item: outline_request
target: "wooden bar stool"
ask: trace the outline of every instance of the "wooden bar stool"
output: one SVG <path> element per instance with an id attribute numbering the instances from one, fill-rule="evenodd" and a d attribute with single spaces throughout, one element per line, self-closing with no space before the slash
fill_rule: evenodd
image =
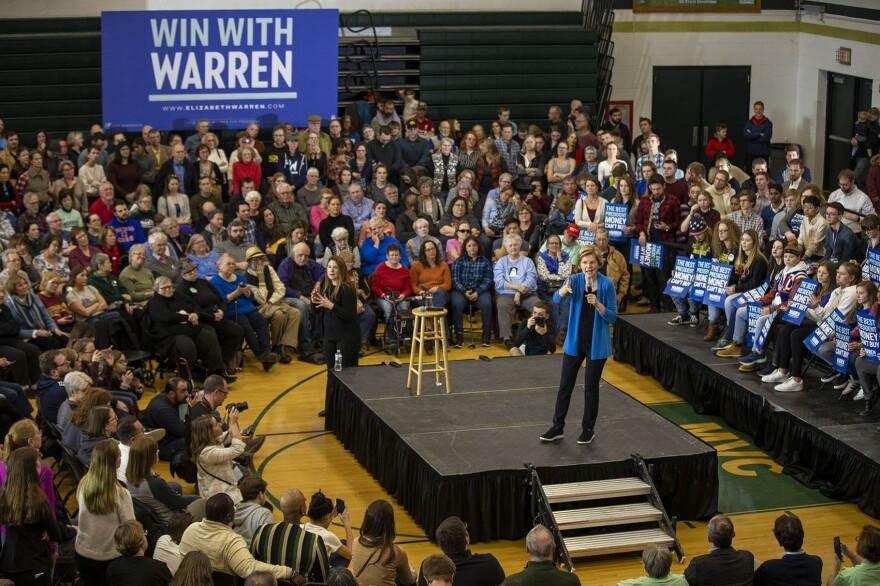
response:
<path id="1" fill-rule="evenodd" d="M 421 395 L 422 381 L 422 373 L 435 372 L 436 386 L 441 386 L 440 372 L 444 372 L 447 395 L 451 392 L 448 367 L 446 330 L 446 316 L 448 312 L 445 308 L 432 308 L 420 307 L 412 310 L 415 319 L 407 380 L 407 388 L 412 390 L 412 376 L 414 372 L 417 379 L 417 395 Z M 434 342 L 433 365 L 429 359 L 428 365 L 424 364 L 426 342 Z M 434 366 L 426 369 L 425 366 Z"/>

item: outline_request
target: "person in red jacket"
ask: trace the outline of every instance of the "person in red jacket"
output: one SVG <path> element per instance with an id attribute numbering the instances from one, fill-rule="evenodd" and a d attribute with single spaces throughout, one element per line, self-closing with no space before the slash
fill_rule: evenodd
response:
<path id="1" fill-rule="evenodd" d="M 729 159 L 733 158 L 735 152 L 735 148 L 731 139 L 727 138 L 728 126 L 724 123 L 720 123 L 715 125 L 715 136 L 709 139 L 705 148 L 705 155 L 713 162 L 718 154 L 722 153 Z"/>
<path id="2" fill-rule="evenodd" d="M 249 178 L 253 179 L 255 187 L 258 189 L 262 182 L 262 170 L 260 164 L 256 162 L 256 152 L 253 147 L 247 146 L 240 147 L 240 159 L 233 164 L 233 193 L 239 193 L 239 188 L 241 181 L 245 178 Z"/>
<path id="3" fill-rule="evenodd" d="M 401 263 L 401 251 L 399 246 L 391 243 L 386 250 L 386 261 L 379 264 L 373 274 L 371 287 L 383 312 L 390 342 L 393 348 L 397 343 L 396 334 L 390 323 L 393 304 L 400 310 L 409 308 L 409 302 L 405 299 L 412 294 L 411 276 L 408 268 Z"/>
<path id="4" fill-rule="evenodd" d="M 671 244 L 675 242 L 676 227 L 679 223 L 680 207 L 676 198 L 667 196 L 663 179 L 659 174 L 655 174 L 648 180 L 648 193 L 640 200 L 636 218 L 636 227 L 640 246 L 644 247 L 647 241 Z M 660 312 L 661 300 L 667 311 L 673 311 L 673 304 L 667 295 L 663 300 L 663 292 L 670 275 L 675 256 L 675 250 L 667 247 L 664 253 L 662 269 L 642 267 L 644 273 L 646 294 L 650 302 L 652 312 Z"/>

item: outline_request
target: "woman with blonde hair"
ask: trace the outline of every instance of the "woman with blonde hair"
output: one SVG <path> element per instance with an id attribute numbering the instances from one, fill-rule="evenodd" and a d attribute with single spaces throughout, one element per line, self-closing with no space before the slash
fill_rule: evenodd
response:
<path id="1" fill-rule="evenodd" d="M 212 575 L 213 569 L 211 562 L 207 555 L 199 551 L 190 551 L 183 557 L 171 583 L 170 586 L 213 586 L 214 583 Z"/>
<path id="2" fill-rule="evenodd" d="M 111 562 L 120 556 L 113 541 L 113 535 L 117 527 L 126 521 L 135 519 L 131 494 L 118 482 L 116 473 L 121 459 L 119 448 L 114 440 L 107 439 L 95 445 L 89 470 L 80 482 L 77 491 L 77 504 L 79 509 L 78 530 L 75 546 L 75 558 L 77 570 L 83 583 L 93 586 L 103 586 L 107 584 L 106 571 Z"/>
<path id="3" fill-rule="evenodd" d="M 42 447 L 42 434 L 36 423 L 29 419 L 23 419 L 13 424 L 4 438 L 3 447 L 3 458 L 0 462 L 0 485 L 4 484 L 7 474 L 7 463 L 13 452 L 21 448 L 33 448 L 39 451 Z M 56 495 L 53 482 L 54 476 L 50 467 L 41 462 L 39 476 L 39 485 L 46 497 L 52 511 L 55 510 Z"/>
<path id="4" fill-rule="evenodd" d="M 226 154 L 219 146 L 219 140 L 215 133 L 209 132 L 202 137 L 202 144 L 206 144 L 210 149 L 208 160 L 216 164 L 221 172 L 225 174 L 228 173 L 229 167 L 229 163 Z"/>
<path id="5" fill-rule="evenodd" d="M 145 435 L 134 440 L 130 445 L 128 461 L 125 471 L 125 483 L 133 497 L 144 503 L 157 514 L 162 523 L 167 527 L 176 512 L 185 511 L 187 504 L 185 498 L 173 490 L 165 480 L 155 472 L 154 468 L 159 460 L 159 449 L 156 440 Z"/>

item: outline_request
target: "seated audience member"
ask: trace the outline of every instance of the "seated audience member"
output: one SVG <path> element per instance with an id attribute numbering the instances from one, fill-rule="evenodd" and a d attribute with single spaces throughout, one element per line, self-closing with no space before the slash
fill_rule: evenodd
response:
<path id="1" fill-rule="evenodd" d="M 549 306 L 552 322 L 560 331 L 564 331 L 567 326 L 570 301 L 567 297 L 560 305 L 554 302 L 553 295 L 564 283 L 571 273 L 573 260 L 566 251 L 562 250 L 562 238 L 557 235 L 549 235 L 546 241 L 545 248 L 535 256 L 535 262 L 538 281 L 538 293 L 541 299 Z"/>
<path id="2" fill-rule="evenodd" d="M 423 243 L 416 259 L 412 265 L 410 271 L 412 290 L 413 294 L 424 296 L 431 295 L 433 307 L 445 308 L 448 304 L 451 287 L 451 271 L 441 255 L 439 246 L 433 240 L 428 240 Z M 426 300 L 414 302 L 416 306 L 426 305 Z"/>
<path id="3" fill-rule="evenodd" d="M 181 556 L 180 564 L 176 572 L 170 586 L 187 586 L 191 585 L 206 586 L 213 586 L 217 577 L 217 584 L 232 584 L 235 579 L 231 576 L 225 576 L 215 575 L 213 569 L 211 560 L 206 554 L 197 550 L 193 550 L 188 552 L 185 556 Z"/>
<path id="4" fill-rule="evenodd" d="M 387 218 L 387 205 L 386 200 L 378 200 L 373 203 L 373 215 L 370 220 L 369 225 L 366 221 L 361 225 L 357 242 L 358 246 L 362 245 L 364 240 L 370 236 L 372 232 L 370 225 L 375 217 L 383 220 L 382 230 L 387 236 L 395 237 L 395 224 Z"/>
<path id="5" fill-rule="evenodd" d="M 229 411 L 228 424 L 229 447 L 222 444 L 222 438 L 224 433 L 220 424 L 212 415 L 201 415 L 192 422 L 191 431 L 191 456 L 198 470 L 198 481 L 199 493 L 202 498 L 208 499 L 219 493 L 228 493 L 234 504 L 241 501 L 242 497 L 236 482 L 242 474 L 233 466 L 233 460 L 244 454 L 246 446 L 241 437 L 241 431 L 238 422 L 239 412 L 234 407 Z"/>
<path id="6" fill-rule="evenodd" d="M 361 247 L 361 268 L 364 275 L 371 276 L 378 266 L 382 264 L 387 260 L 386 251 L 392 245 L 396 246 L 399 251 L 403 252 L 403 247 L 400 242 L 393 237 L 386 235 L 382 230 L 384 223 L 381 219 L 377 219 L 375 224 L 371 224 L 371 236 L 370 238 L 366 239 Z M 404 257 L 399 260 L 405 266 L 409 267 L 409 261 Z M 372 231 L 375 227 L 375 232 Z"/>
<path id="7" fill-rule="evenodd" d="M 283 301 L 300 312 L 301 316 L 298 335 L 301 347 L 305 347 L 312 342 L 312 329 L 311 325 L 315 316 L 315 309 L 311 301 L 311 294 L 318 290 L 324 279 L 325 271 L 324 267 L 309 257 L 310 249 L 306 243 L 301 242 L 294 245 L 290 250 L 290 256 L 281 261 L 277 274 L 284 286 L 284 296 Z"/>
<path id="8" fill-rule="evenodd" d="M 674 586 L 688 586 L 687 582 L 683 576 L 670 573 L 672 555 L 668 547 L 664 545 L 652 544 L 643 549 L 642 562 L 647 576 L 619 581 L 618 586 L 651 586 L 655 585 Z"/>
<path id="9" fill-rule="evenodd" d="M 880 583 L 880 529 L 869 525 L 865 525 L 856 539 L 856 552 L 852 551 L 845 543 L 841 543 L 842 555 L 849 559 L 854 567 L 841 569 L 843 558 L 835 558 L 828 581 L 828 586 L 859 586 Z"/>
<path id="10" fill-rule="evenodd" d="M 306 512 L 305 496 L 298 489 L 290 489 L 280 497 L 280 508 L 283 519 L 280 523 L 264 525 L 258 529 L 254 535 L 251 550 L 255 558 L 270 564 L 277 564 L 291 569 L 291 578 L 295 583 L 308 582 L 324 582 L 328 573 L 328 563 L 325 546 L 320 536 L 305 530 L 302 526 L 302 518 Z"/>
<path id="11" fill-rule="evenodd" d="M 67 400 L 67 395 L 60 383 L 72 369 L 72 364 L 64 349 L 53 349 L 39 354 L 39 365 L 41 374 L 36 384 L 39 409 L 39 415 L 45 423 L 57 423 L 57 416 L 61 405 Z"/>
<path id="12" fill-rule="evenodd" d="M 144 556 L 148 546 L 146 533 L 142 524 L 136 520 L 128 520 L 116 528 L 113 537 L 115 548 L 122 555 L 110 563 L 107 569 L 107 581 L 111 584 L 125 584 L 135 586 L 156 586 L 168 584 L 172 580 L 172 575 L 167 565 L 160 561 Z"/>
<path id="13" fill-rule="evenodd" d="M 156 277 L 161 276 L 166 276 L 170 278 L 176 278 L 179 270 L 179 260 L 172 253 L 168 243 L 168 238 L 163 232 L 153 232 L 148 236 L 149 250 L 148 258 L 145 263 L 145 267 Z"/>
<path id="14" fill-rule="evenodd" d="M 439 240 L 435 237 L 429 234 L 430 225 L 427 220 L 420 218 L 413 223 L 413 228 L 416 234 L 405 243 L 405 250 L 407 261 L 407 265 L 411 266 L 417 259 L 422 246 L 425 242 L 430 241 L 434 243 L 439 250 L 442 246 Z"/>
<path id="15" fill-rule="evenodd" d="M 86 467 L 90 465 L 94 448 L 99 443 L 107 439 L 116 432 L 118 417 L 109 406 L 96 406 L 89 410 L 86 418 L 86 422 L 80 432 L 79 449 L 77 453 L 78 458 Z"/>
<path id="16" fill-rule="evenodd" d="M 350 518 L 350 512 L 347 507 L 340 515 L 332 500 L 319 491 L 312 496 L 306 513 L 310 521 L 304 524 L 304 529 L 321 537 L 327 550 L 330 567 L 339 566 L 348 567 L 352 555 L 351 548 L 354 540 Z M 345 540 L 340 540 L 334 533 L 329 530 L 330 525 L 337 516 L 343 524 L 345 532 Z"/>
<path id="17" fill-rule="evenodd" d="M 418 202 L 418 195 L 413 193 L 409 193 L 404 197 L 403 204 L 403 208 L 397 217 L 395 224 L 396 237 L 405 242 L 415 236 L 414 222 L 419 219 L 424 219 L 429 222 L 429 226 L 433 225 L 431 216 L 420 213 Z"/>
<path id="18" fill-rule="evenodd" d="M 157 515 L 163 526 L 168 526 L 174 515 L 185 510 L 188 502 L 195 500 L 194 496 L 184 497 L 180 494 L 179 486 L 175 486 L 165 480 L 155 472 L 154 467 L 158 462 L 158 445 L 152 437 L 142 436 L 135 439 L 131 445 L 125 474 L 126 478 L 125 484 L 131 493 L 133 498 L 143 503 Z"/>
<path id="19" fill-rule="evenodd" d="M 274 523 L 272 511 L 266 507 L 268 500 L 266 496 L 267 482 L 258 476 L 246 476 L 239 481 L 238 486 L 243 500 L 235 505 L 235 516 L 232 529 L 245 540 L 246 545 L 250 548 L 254 533 L 263 525 Z"/>
<path id="20" fill-rule="evenodd" d="M 117 480 L 115 471 L 120 453 L 115 441 L 107 439 L 97 444 L 94 450 L 91 465 L 77 488 L 77 503 L 79 510 L 75 551 L 75 560 L 78 573 L 84 584 L 103 586 L 114 583 L 106 580 L 107 569 L 111 562 L 119 557 L 119 552 L 114 548 L 113 537 L 114 531 L 122 524 L 135 518 L 131 495 Z"/>
<path id="21" fill-rule="evenodd" d="M 825 254 L 819 261 L 832 260 L 839 263 L 849 260 L 857 260 L 858 239 L 856 235 L 847 225 L 843 223 L 844 207 L 840 202 L 831 202 L 826 206 L 825 215 L 827 226 L 825 233 Z"/>
<path id="22" fill-rule="evenodd" d="M 80 448 L 80 443 L 89 413 L 97 406 L 112 406 L 118 417 L 121 412 L 123 417 L 128 413 L 124 411 L 118 410 L 119 402 L 114 403 L 112 395 L 106 390 L 94 387 L 90 387 L 78 403 L 76 409 L 72 412 L 70 422 L 64 430 L 62 436 L 62 443 L 74 452 L 78 452 Z"/>
<path id="23" fill-rule="evenodd" d="M 340 228 L 344 228 L 347 232 L 349 239 L 349 244 L 354 245 L 355 241 L 355 230 L 354 223 L 351 217 L 346 215 L 342 211 L 342 198 L 338 196 L 332 196 L 328 203 L 328 216 L 321 221 L 318 231 L 318 237 L 321 244 L 326 248 L 330 247 L 333 243 L 332 236 L 336 229 Z"/>
<path id="24" fill-rule="evenodd" d="M 195 234 L 189 241 L 185 250 L 187 258 L 195 264 L 198 270 L 198 277 L 202 279 L 211 279 L 217 272 L 217 262 L 219 255 L 214 251 L 209 248 L 206 240 L 204 234 Z"/>
<path id="25" fill-rule="evenodd" d="M 248 257 L 249 266 L 245 276 L 253 291 L 255 305 L 269 323 L 270 337 L 273 344 L 272 351 L 279 356 L 279 362 L 286 365 L 293 360 L 287 353 L 287 349 L 295 350 L 299 345 L 299 333 L 302 316 L 301 312 L 284 302 L 285 294 L 285 286 L 264 254 L 259 248 L 254 246 L 248 250 Z"/>
<path id="26" fill-rule="evenodd" d="M 462 222 L 454 229 L 455 235 L 446 241 L 445 250 L 445 259 L 448 265 L 452 265 L 464 252 L 462 248 L 465 240 L 471 235 L 471 230 L 470 225 L 466 222 Z"/>
<path id="27" fill-rule="evenodd" d="M 126 483 L 126 470 L 129 459 L 131 443 L 136 439 L 144 436 L 145 431 L 143 426 L 139 420 L 132 416 L 128 415 L 118 419 L 117 425 L 116 436 L 120 450 L 120 463 L 117 469 L 117 477 L 120 482 Z M 165 433 L 159 430 L 158 434 Z"/>
<path id="28" fill-rule="evenodd" d="M 83 372 L 79 371 L 72 371 L 66 375 L 63 382 L 63 386 L 68 395 L 67 399 L 59 408 L 57 416 L 57 424 L 63 433 L 70 422 L 73 411 L 77 408 L 78 403 L 82 400 L 85 395 L 87 389 L 92 386 L 93 382 L 91 378 Z"/>
<path id="29" fill-rule="evenodd" d="M 331 234 L 332 244 L 324 249 L 324 254 L 320 264 L 326 267 L 327 263 L 332 256 L 339 256 L 342 252 L 347 251 L 352 254 L 356 267 L 360 268 L 360 249 L 357 247 L 352 247 L 349 242 L 349 234 L 346 228 L 338 227 L 333 229 Z"/>
<path id="30" fill-rule="evenodd" d="M 521 239 L 520 250 L 522 254 L 531 258 L 529 242 L 524 239 L 520 229 L 519 221 L 515 218 L 511 218 L 505 223 L 502 238 L 496 239 L 492 244 L 492 259 L 497 262 L 500 258 L 504 257 L 507 253 L 504 243 L 504 238 L 511 235 L 518 235 Z"/>
<path id="31" fill-rule="evenodd" d="M 183 511 L 174 514 L 168 524 L 168 532 L 158 538 L 153 554 L 153 559 L 160 561 L 166 564 L 172 575 L 175 575 L 182 562 L 183 558 L 180 552 L 180 542 L 183 534 L 188 526 L 193 523 L 193 516 L 187 511 Z"/>
<path id="32" fill-rule="evenodd" d="M 13 319 L 20 325 L 19 335 L 21 339 L 26 340 L 43 350 L 48 350 L 62 347 L 66 344 L 68 334 L 61 330 L 51 316 L 43 303 L 31 289 L 28 281 L 17 274 L 12 274 L 5 285 L 6 295 L 6 304 L 12 314 Z"/>
<path id="33" fill-rule="evenodd" d="M 439 234 L 444 237 L 453 238 L 457 236 L 459 227 L 466 225 L 469 230 L 469 234 L 479 239 L 481 245 L 487 250 L 491 247 L 492 241 L 482 230 L 480 221 L 477 216 L 473 214 L 469 208 L 465 199 L 460 197 L 453 197 L 450 203 L 449 211 L 444 212 L 436 229 Z M 428 217 L 423 215 L 423 218 L 428 219 Z"/>
<path id="34" fill-rule="evenodd" d="M 150 270 L 145 267 L 146 257 L 145 247 L 141 244 L 134 244 L 128 252 L 129 264 L 120 274 L 119 279 L 120 285 L 125 288 L 133 301 L 137 303 L 143 303 L 149 300 L 155 293 L 153 289 L 154 280 L 154 276 Z"/>
<path id="35" fill-rule="evenodd" d="M 360 584 L 398 584 L 404 586 L 416 584 L 417 577 L 409 562 L 409 558 L 404 550 L 393 542 L 396 534 L 393 508 L 389 502 L 381 499 L 372 502 L 367 509 L 361 526 L 359 538 L 353 543 L 351 566 L 352 571 L 358 578 Z"/>
<path id="36" fill-rule="evenodd" d="M 457 517 L 453 516 L 444 520 L 438 527 L 435 534 L 438 545 L 443 553 L 454 565 L 454 573 L 460 583 L 469 584 L 473 586 L 496 586 L 504 581 L 504 571 L 497 559 L 491 554 L 473 554 L 468 547 L 470 543 L 466 524 Z M 430 581 L 423 561 L 419 574 L 419 586 L 430 586 Z"/>
<path id="37" fill-rule="evenodd" d="M 158 441 L 160 460 L 171 461 L 175 453 L 186 450 L 187 433 L 185 424 L 180 413 L 180 407 L 186 404 L 189 391 L 189 385 L 187 381 L 178 377 L 172 377 L 165 384 L 164 391 L 153 398 L 148 405 L 144 414 L 144 422 L 148 428 L 165 430 L 164 437 Z"/>
<path id="38" fill-rule="evenodd" d="M 468 236 L 463 244 L 463 253 L 452 266 L 452 281 L 453 289 L 451 294 L 452 308 L 452 318 L 455 334 L 453 346 L 460 349 L 464 342 L 463 316 L 467 307 L 475 307 L 480 310 L 482 325 L 482 347 L 488 347 L 491 341 L 492 292 L 493 269 L 490 261 L 482 255 L 478 239 L 473 236 Z"/>
<path id="39" fill-rule="evenodd" d="M 511 321 L 516 308 L 522 307 L 530 311 L 539 300 L 537 293 L 537 275 L 534 263 L 531 259 L 521 253 L 522 238 L 518 235 L 514 234 L 504 237 L 504 248 L 508 254 L 496 262 L 493 270 L 496 295 L 495 301 L 498 313 L 499 336 L 504 342 L 508 349 L 513 348 Z"/>
<path id="40" fill-rule="evenodd" d="M 289 579 L 293 577 L 291 568 L 279 565 L 273 565 L 259 561 L 251 554 L 242 537 L 234 532 L 230 526 L 234 522 L 235 508 L 232 498 L 226 493 L 218 493 L 206 500 L 204 520 L 191 524 L 184 532 L 180 542 L 180 553 L 186 556 L 191 552 L 203 552 L 210 561 L 213 572 L 220 573 L 233 577 L 245 578 L 255 571 L 262 570 L 268 571 L 279 579 Z M 182 573 L 186 559 L 177 571 Z"/>
<path id="41" fill-rule="evenodd" d="M 818 586 L 822 585 L 822 559 L 818 556 L 808 554 L 803 551 L 804 529 L 800 519 L 792 513 L 787 512 L 777 517 L 774 524 L 773 533 L 778 543 L 784 550 L 783 556 L 779 559 L 767 560 L 760 565 L 755 572 L 754 579 L 754 586 L 760 586 L 789 585 Z"/>
<path id="42" fill-rule="evenodd" d="M 412 293 L 412 282 L 409 270 L 401 261 L 401 250 L 397 244 L 390 244 L 386 250 L 387 260 L 379 265 L 375 270 L 371 283 L 372 290 L 383 313 L 389 340 L 392 347 L 397 344 L 396 332 L 391 325 L 391 318 L 392 308 L 396 306 L 397 310 L 409 309 L 410 303 L 407 299 Z"/>
<path id="43" fill-rule="evenodd" d="M 509 351 L 511 356 L 535 356 L 555 353 L 555 330 L 552 323 L 548 304 L 539 300 L 533 307 L 531 315 L 525 323 L 521 323 L 513 340 L 513 346 Z"/>
<path id="44" fill-rule="evenodd" d="M 453 577 L 456 572 L 456 565 L 450 558 L 443 554 L 432 554 L 425 559 L 422 563 L 420 578 L 424 580 L 427 586 L 451 586 L 453 582 Z"/>
<path id="45" fill-rule="evenodd" d="M 755 567 L 753 554 L 747 550 L 738 551 L 732 547 L 732 542 L 735 535 L 733 523 L 729 517 L 720 514 L 713 517 L 709 522 L 707 528 L 708 541 L 712 544 L 712 548 L 708 554 L 693 557 L 684 574 L 688 585 L 693 586 L 726 584 L 731 586 L 738 585 L 746 586 L 752 583 Z"/>
<path id="46" fill-rule="evenodd" d="M 257 571 L 250 574 L 244 582 L 244 586 L 278 586 L 278 580 L 270 572 L 262 571 Z"/>
<path id="47" fill-rule="evenodd" d="M 558 586 L 569 585 L 581 585 L 580 581 L 576 574 L 565 571 L 555 567 L 553 560 L 555 545 L 553 535 L 544 525 L 536 525 L 528 534 L 526 538 L 526 549 L 529 555 L 529 559 L 523 571 L 506 577 L 505 583 L 515 583 L 521 586 L 542 586 L 550 584 Z"/>

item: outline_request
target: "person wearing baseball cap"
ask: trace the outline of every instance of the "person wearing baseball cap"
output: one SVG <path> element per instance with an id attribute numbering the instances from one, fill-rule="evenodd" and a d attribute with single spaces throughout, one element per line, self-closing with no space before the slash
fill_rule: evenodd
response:
<path id="1" fill-rule="evenodd" d="M 690 258 L 708 258 L 712 257 L 711 236 L 705 220 L 700 214 L 692 216 L 689 225 L 689 235 L 688 248 L 690 252 Z M 695 328 L 699 321 L 698 316 L 699 304 L 696 300 L 673 297 L 672 301 L 679 315 L 668 321 L 668 325 L 688 325 Z"/>
<path id="2" fill-rule="evenodd" d="M 581 228 L 576 223 L 571 223 L 566 228 L 562 235 L 561 242 L 561 249 L 572 259 L 576 258 L 580 250 L 581 246 L 578 240 Z M 541 249 L 542 252 L 546 250 L 547 245 L 545 240 L 545 242 Z"/>
<path id="3" fill-rule="evenodd" d="M 425 138 L 434 134 L 434 124 L 426 115 L 428 106 L 424 101 L 420 101 L 418 104 L 415 117 L 412 119 L 416 121 L 418 127 L 420 136 L 425 137 Z"/>
<path id="4" fill-rule="evenodd" d="M 417 121 L 413 118 L 404 123 L 405 135 L 403 139 L 398 141 L 404 166 L 413 169 L 417 176 L 422 177 L 427 175 L 427 169 L 431 159 L 430 150 L 430 144 L 428 140 L 421 137 Z"/>
<path id="5" fill-rule="evenodd" d="M 305 132 L 299 134 L 297 149 L 302 154 L 307 155 L 308 139 L 309 135 L 318 135 L 320 151 L 324 153 L 327 157 L 330 157 L 332 146 L 332 141 L 329 135 L 321 130 L 322 119 L 321 115 L 313 114 L 307 117 L 308 126 Z"/>
<path id="6" fill-rule="evenodd" d="M 245 277 L 253 292 L 253 300 L 259 311 L 269 323 L 269 336 L 274 345 L 270 348 L 279 358 L 282 364 L 290 363 L 292 359 L 287 353 L 287 349 L 297 349 L 299 342 L 300 322 L 304 315 L 297 309 L 283 301 L 286 294 L 286 288 L 264 253 L 258 246 L 251 246 L 246 253 L 248 267 Z"/>

